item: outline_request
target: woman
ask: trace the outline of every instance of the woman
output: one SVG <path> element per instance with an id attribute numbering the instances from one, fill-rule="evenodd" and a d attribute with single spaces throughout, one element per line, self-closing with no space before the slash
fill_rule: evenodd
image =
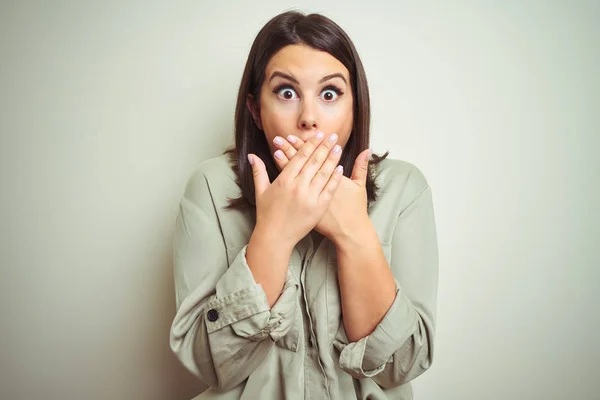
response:
<path id="1" fill-rule="evenodd" d="M 185 367 L 210 387 L 198 399 L 413 399 L 410 381 L 428 369 L 432 361 L 437 283 L 437 245 L 431 191 L 422 173 L 409 163 L 372 156 L 369 147 L 369 94 L 364 70 L 352 42 L 338 25 L 323 16 L 288 12 L 271 19 L 258 34 L 250 52 L 239 91 L 235 120 L 235 147 L 222 156 L 201 163 L 190 178 L 181 202 L 174 240 L 174 267 L 178 310 L 171 329 L 171 347 Z"/>

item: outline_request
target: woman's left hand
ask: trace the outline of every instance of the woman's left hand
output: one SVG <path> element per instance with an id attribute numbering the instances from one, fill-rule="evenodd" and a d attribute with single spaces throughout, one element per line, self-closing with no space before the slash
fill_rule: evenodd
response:
<path id="1" fill-rule="evenodd" d="M 368 205 L 366 186 L 368 171 L 368 162 L 372 151 L 368 149 L 359 154 L 355 161 L 350 179 L 343 176 L 338 188 L 328 209 L 315 228 L 320 233 L 335 243 L 357 231 L 364 228 L 369 221 L 367 210 Z M 281 145 L 277 143 L 277 137 L 273 142 L 278 149 L 274 155 L 274 160 L 282 171 L 296 153 L 297 149 L 301 148 L 304 143 L 301 139 L 294 136 L 288 136 L 288 140 L 279 137 Z"/>

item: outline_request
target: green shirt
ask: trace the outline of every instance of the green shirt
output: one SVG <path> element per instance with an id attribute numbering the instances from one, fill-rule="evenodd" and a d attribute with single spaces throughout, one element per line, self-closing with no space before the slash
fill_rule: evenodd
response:
<path id="1" fill-rule="evenodd" d="M 174 265 L 177 311 L 170 332 L 170 347 L 186 368 L 210 388 L 196 399 L 248 400 L 307 399 L 352 400 L 413 399 L 410 381 L 429 368 L 432 362 L 437 292 L 438 258 L 436 232 L 430 187 L 422 173 L 410 163 L 387 159 L 380 164 L 376 177 L 380 189 L 378 198 L 368 212 L 376 229 L 385 255 L 396 281 L 396 298 L 382 320 L 371 334 L 355 342 L 348 342 L 342 320 L 335 245 L 326 237 L 316 245 L 310 233 L 299 242 L 292 253 L 282 294 L 271 309 L 262 286 L 256 283 L 245 259 L 246 247 L 254 228 L 255 218 L 251 211 L 225 210 L 227 199 L 241 196 L 227 155 L 202 162 L 191 175 L 182 198 L 174 236 Z"/>

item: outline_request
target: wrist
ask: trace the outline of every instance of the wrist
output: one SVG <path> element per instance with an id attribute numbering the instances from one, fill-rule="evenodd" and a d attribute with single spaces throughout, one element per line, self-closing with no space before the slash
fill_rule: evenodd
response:
<path id="1" fill-rule="evenodd" d="M 373 237 L 373 235 L 377 236 L 377 234 L 370 218 L 366 215 L 361 218 L 354 224 L 350 227 L 343 228 L 338 231 L 331 240 L 335 245 L 337 249 L 342 251 L 355 248 L 364 244 Z"/>
<path id="2" fill-rule="evenodd" d="M 252 234 L 249 242 L 249 246 L 252 245 L 270 252 L 271 253 L 291 254 L 296 244 L 292 240 L 288 240 L 280 234 L 278 234 L 278 230 L 270 227 L 257 224 Z"/>
<path id="3" fill-rule="evenodd" d="M 256 283 L 262 286 L 268 301 L 270 308 L 276 303 L 284 287 L 293 248 L 273 235 L 271 231 L 255 227 L 248 244 L 246 251 L 246 261 Z"/>

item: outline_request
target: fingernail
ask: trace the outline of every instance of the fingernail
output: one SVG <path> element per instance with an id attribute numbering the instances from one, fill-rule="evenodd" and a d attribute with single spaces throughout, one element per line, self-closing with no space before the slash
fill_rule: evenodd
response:
<path id="1" fill-rule="evenodd" d="M 335 171 L 337 172 L 335 173 L 341 174 L 343 171 L 343 167 L 344 166 L 340 165 L 338 166 L 337 166 Z"/>
<path id="2" fill-rule="evenodd" d="M 322 132 L 318 132 L 316 136 L 317 139 L 322 139 L 324 137 L 324 133 Z"/>
<path id="3" fill-rule="evenodd" d="M 282 145 L 283 143 L 283 139 L 281 137 L 277 136 L 273 139 L 273 142 L 277 145 Z"/>
<path id="4" fill-rule="evenodd" d="M 277 150 L 274 154 L 276 158 L 281 159 L 285 158 L 284 157 L 284 153 L 280 150 Z"/>
<path id="5" fill-rule="evenodd" d="M 329 141 L 333 143 L 334 142 L 337 140 L 338 136 L 338 135 L 334 133 L 329 137 Z"/>
<path id="6" fill-rule="evenodd" d="M 339 145 L 335 145 L 333 149 L 333 152 L 337 154 L 338 152 L 339 154 L 341 150 L 341 146 Z"/>
<path id="7" fill-rule="evenodd" d="M 292 135 L 289 135 L 287 138 L 287 140 L 291 143 L 296 143 L 297 141 L 296 137 Z"/>
<path id="8" fill-rule="evenodd" d="M 249 153 L 248 158 L 249 162 L 252 166 L 254 162 L 252 157 Z"/>
<path id="9" fill-rule="evenodd" d="M 372 149 L 369 149 L 368 153 L 367 154 L 366 159 L 369 160 L 372 154 Z"/>

